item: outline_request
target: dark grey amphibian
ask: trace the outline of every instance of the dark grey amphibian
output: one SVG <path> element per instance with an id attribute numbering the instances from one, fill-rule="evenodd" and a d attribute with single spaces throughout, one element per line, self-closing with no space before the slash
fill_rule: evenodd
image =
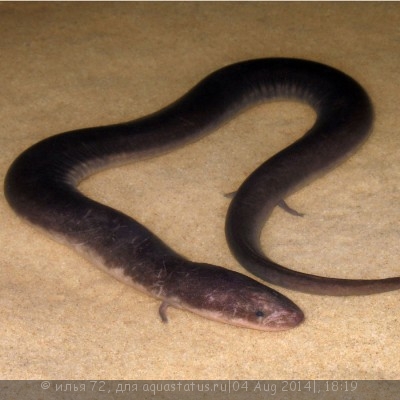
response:
<path id="1" fill-rule="evenodd" d="M 186 309 L 214 320 L 261 330 L 284 330 L 298 325 L 304 318 L 301 310 L 286 297 L 246 276 L 217 266 L 192 262 L 177 254 L 146 228 L 128 216 L 84 196 L 77 188 L 80 181 L 88 175 L 109 165 L 159 154 L 198 139 L 246 107 L 265 100 L 280 97 L 296 99 L 310 103 L 318 113 L 316 123 L 301 139 L 266 162 L 247 179 L 232 201 L 227 220 L 226 233 L 232 252 L 250 271 L 271 282 L 303 291 L 334 294 L 368 293 L 400 288 L 400 279 L 366 281 L 330 279 L 302 274 L 284 268 L 267 259 L 259 247 L 260 229 L 271 211 L 286 196 L 316 173 L 326 169 L 353 150 L 367 135 L 372 122 L 372 108 L 367 95 L 355 81 L 337 70 L 314 62 L 290 59 L 259 59 L 231 65 L 212 73 L 176 102 L 154 114 L 126 123 L 78 130 L 60 134 L 37 143 L 21 154 L 10 167 L 5 180 L 5 195 L 12 208 L 27 221 L 44 229 L 54 238 L 71 246 L 91 259 L 99 267 L 116 278 L 160 299 L 160 316 L 166 321 L 166 308 L 170 306 Z"/>

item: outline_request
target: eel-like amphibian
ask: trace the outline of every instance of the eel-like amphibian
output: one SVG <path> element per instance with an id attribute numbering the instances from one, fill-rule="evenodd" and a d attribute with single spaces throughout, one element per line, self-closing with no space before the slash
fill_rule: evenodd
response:
<path id="1" fill-rule="evenodd" d="M 246 268 L 265 279 L 290 288 L 313 292 L 334 294 L 365 293 L 389 290 L 400 287 L 400 279 L 365 281 L 333 280 L 290 271 L 268 260 L 258 246 L 260 230 L 266 217 L 277 204 L 282 204 L 284 197 L 315 174 L 329 167 L 348 154 L 366 137 L 372 122 L 372 108 L 367 95 L 354 80 L 337 70 L 321 64 L 303 60 L 275 58 L 245 61 L 220 69 L 207 77 L 174 103 L 151 115 L 129 122 L 107 126 L 82 129 L 56 135 L 34 145 L 21 154 L 11 166 L 7 174 L 4 187 L 7 200 L 16 213 L 29 222 L 45 230 L 55 239 L 71 246 L 88 257 L 109 274 L 161 300 L 160 316 L 166 322 L 166 307 L 171 306 L 186 309 L 214 320 L 261 330 L 284 330 L 298 325 L 304 318 L 302 311 L 291 301 L 279 293 L 246 276 L 217 266 L 192 262 L 176 253 L 146 228 L 130 217 L 84 196 L 77 188 L 80 181 L 97 170 L 119 163 L 159 154 L 196 140 L 245 108 L 265 100 L 283 97 L 308 102 L 317 112 L 316 124 L 301 139 L 269 160 L 249 177 L 234 197 L 227 220 L 226 231 L 231 249 Z"/>

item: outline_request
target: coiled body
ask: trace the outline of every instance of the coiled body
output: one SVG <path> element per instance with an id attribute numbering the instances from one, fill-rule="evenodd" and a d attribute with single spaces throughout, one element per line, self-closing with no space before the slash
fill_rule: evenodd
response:
<path id="1" fill-rule="evenodd" d="M 153 114 L 127 123 L 84 129 L 60 134 L 41 141 L 21 154 L 10 167 L 5 182 L 5 196 L 15 212 L 31 223 L 44 229 L 56 239 L 70 245 L 91 259 L 102 269 L 117 278 L 162 300 L 160 315 L 166 320 L 165 310 L 168 305 L 184 308 L 218 321 L 264 330 L 281 330 L 295 326 L 304 319 L 301 310 L 287 298 L 247 277 L 220 267 L 192 262 L 177 254 L 146 228 L 130 217 L 84 196 L 77 188 L 78 183 L 89 174 L 110 165 L 162 153 L 197 139 L 248 106 L 271 98 L 286 97 L 308 102 L 315 108 L 318 116 L 314 127 L 295 143 L 268 161 L 248 178 L 236 195 L 229 210 L 226 227 L 228 242 L 235 256 L 252 272 L 268 281 L 299 290 L 333 294 L 347 294 L 351 292 L 391 290 L 400 286 L 399 277 L 393 285 L 386 281 L 361 281 L 331 280 L 290 271 L 268 260 L 259 248 L 259 236 L 262 225 L 275 205 L 298 186 L 344 157 L 366 137 L 372 122 L 372 109 L 367 95 L 355 81 L 335 69 L 309 61 L 286 59 L 260 59 L 235 64 L 217 71 L 207 77 L 181 98 L 169 106 Z"/>

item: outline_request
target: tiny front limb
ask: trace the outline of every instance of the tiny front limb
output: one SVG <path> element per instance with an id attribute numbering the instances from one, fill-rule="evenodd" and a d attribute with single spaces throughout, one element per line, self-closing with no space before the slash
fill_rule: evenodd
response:
<path id="1" fill-rule="evenodd" d="M 163 323 L 168 323 L 168 318 L 166 313 L 168 306 L 169 308 L 169 303 L 165 301 L 163 301 L 160 306 L 159 309 L 159 314 Z"/>

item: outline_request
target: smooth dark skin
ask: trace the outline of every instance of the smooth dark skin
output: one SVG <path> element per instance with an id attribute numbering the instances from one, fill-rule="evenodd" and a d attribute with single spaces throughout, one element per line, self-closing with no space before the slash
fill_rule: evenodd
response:
<path id="1" fill-rule="evenodd" d="M 367 138 L 372 126 L 373 118 L 373 109 L 367 94 L 353 79 L 333 69 L 321 67 L 317 64 L 299 63 L 296 67 L 296 73 L 292 74 L 292 61 L 283 61 L 279 71 L 272 74 L 271 80 L 285 76 L 286 86 L 298 94 L 316 110 L 317 118 L 313 126 L 303 137 L 268 160 L 256 169 L 245 181 L 234 196 L 229 208 L 226 221 L 226 236 L 231 251 L 243 267 L 258 277 L 275 285 L 307 293 L 338 296 L 347 295 L 365 295 L 395 290 L 400 288 L 400 277 L 369 280 L 329 278 L 298 272 L 275 263 L 266 256 L 260 246 L 261 230 L 274 207 L 278 205 L 295 215 L 301 215 L 287 206 L 283 199 L 308 182 L 314 177 L 335 166 L 352 152 Z"/>
<path id="2" fill-rule="evenodd" d="M 316 125 L 299 140 L 267 161 L 244 182 L 231 203 L 226 224 L 227 239 L 233 253 L 245 268 L 263 279 L 292 289 L 321 294 L 366 294 L 400 288 L 400 278 L 369 281 L 331 279 L 298 273 L 273 263 L 262 252 L 259 245 L 260 230 L 269 214 L 290 193 L 315 175 L 337 163 L 366 138 L 372 123 L 372 107 L 363 89 L 353 80 L 335 69 L 309 61 L 289 59 L 260 59 L 235 64 L 221 69 L 208 76 L 181 98 L 169 106 L 153 114 L 127 123 L 78 130 L 57 135 L 41 141 L 24 152 L 14 161 L 7 174 L 4 187 L 7 200 L 16 213 L 31 223 L 44 229 L 56 239 L 71 246 L 91 259 L 102 269 L 119 279 L 162 300 L 160 315 L 165 320 L 168 305 L 186 309 L 217 321 L 262 330 L 284 330 L 298 325 L 304 318 L 302 311 L 286 297 L 246 276 L 220 267 L 192 262 L 177 254 L 146 228 L 130 217 L 86 197 L 75 188 L 89 174 L 109 165 L 159 154 L 198 139 L 245 108 L 268 99 L 283 97 L 307 102 L 317 111 Z"/>

